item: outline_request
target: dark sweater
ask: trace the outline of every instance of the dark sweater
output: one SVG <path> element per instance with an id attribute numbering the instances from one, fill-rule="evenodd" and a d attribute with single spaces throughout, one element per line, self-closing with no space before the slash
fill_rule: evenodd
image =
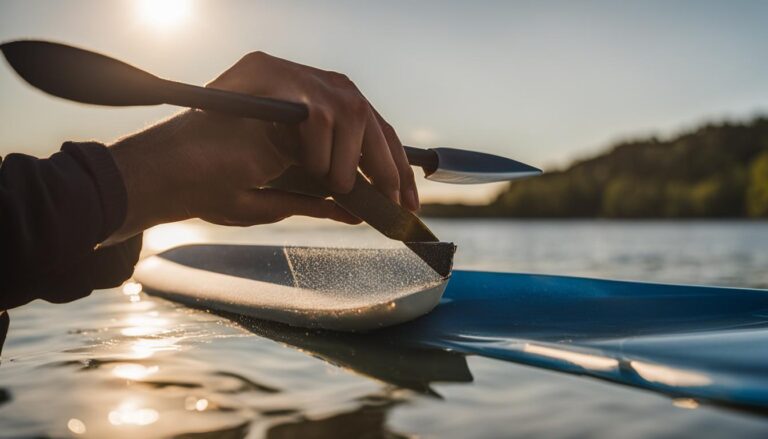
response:
<path id="1" fill-rule="evenodd" d="M 66 302 L 86 296 L 94 289 L 118 286 L 131 275 L 141 248 L 141 234 L 115 246 L 96 247 L 121 226 L 125 218 L 127 202 L 126 190 L 119 171 L 110 153 L 105 146 L 97 143 L 68 143 L 63 144 L 61 151 L 44 160 L 21 154 L 9 154 L 0 164 L 0 310 L 14 308 L 38 298 L 57 303 Z"/>

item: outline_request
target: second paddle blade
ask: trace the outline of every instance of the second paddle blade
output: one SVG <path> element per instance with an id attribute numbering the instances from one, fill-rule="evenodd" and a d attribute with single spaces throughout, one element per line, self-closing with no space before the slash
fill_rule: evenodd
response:
<path id="1" fill-rule="evenodd" d="M 61 44 L 42 41 L 22 41 L 10 42 L 0 45 L 1 50 L 11 66 L 24 80 L 33 86 L 55 96 L 84 103 L 113 106 L 154 105 L 161 104 L 159 89 L 162 88 L 163 81 L 155 76 L 128 64 L 103 55 Z M 105 71 L 110 73 L 103 76 L 97 73 Z"/>
<path id="2" fill-rule="evenodd" d="M 437 167 L 432 173 L 426 172 L 427 179 L 444 183 L 457 184 L 477 184 L 506 181 L 539 175 L 543 172 L 539 169 L 511 159 L 491 154 L 452 148 L 434 148 L 430 149 L 439 157 Z"/>

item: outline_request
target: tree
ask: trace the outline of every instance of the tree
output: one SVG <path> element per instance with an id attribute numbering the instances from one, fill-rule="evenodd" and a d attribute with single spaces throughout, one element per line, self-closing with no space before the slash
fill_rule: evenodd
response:
<path id="1" fill-rule="evenodd" d="M 483 208 L 456 205 L 450 206 L 425 206 L 423 213 L 428 216 L 494 216 L 536 218 L 585 218 L 594 217 L 621 218 L 735 218 L 748 216 L 768 218 L 768 118 L 758 118 L 748 123 L 738 124 L 733 123 L 711 124 L 669 140 L 647 139 L 622 142 L 601 155 L 574 163 L 567 169 L 528 179 L 513 182 L 489 205 Z"/>
<path id="2" fill-rule="evenodd" d="M 768 217 L 768 150 L 756 158 L 752 163 L 749 170 L 750 178 L 747 194 L 747 212 L 750 217 L 760 217 L 764 218 Z"/>

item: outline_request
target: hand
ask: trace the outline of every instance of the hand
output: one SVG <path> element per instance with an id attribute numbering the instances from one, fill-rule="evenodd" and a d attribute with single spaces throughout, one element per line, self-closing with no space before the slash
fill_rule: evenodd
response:
<path id="1" fill-rule="evenodd" d="M 377 188 L 395 202 L 415 211 L 419 208 L 419 201 L 413 173 L 396 132 L 371 105 L 349 78 L 342 74 L 318 69 L 277 58 L 261 52 L 254 52 L 245 57 L 210 83 L 208 87 L 303 103 L 309 107 L 309 117 L 307 121 L 299 125 L 300 147 L 298 158 L 301 165 L 316 177 L 324 178 L 333 192 L 348 193 L 354 185 L 356 171 L 359 166 Z"/>
<path id="2" fill-rule="evenodd" d="M 275 222 L 292 215 L 305 215 L 355 223 L 360 221 L 330 201 L 269 189 L 260 189 L 268 182 L 282 174 L 289 166 L 298 163 L 316 176 L 322 177 L 334 192 L 348 192 L 352 188 L 358 164 L 382 192 L 411 209 L 418 209 L 418 198 L 412 172 L 396 134 L 346 77 L 282 60 L 265 54 L 255 53 L 247 56 L 208 85 L 217 88 L 303 102 L 309 107 L 310 118 L 298 127 L 299 145 L 287 145 L 275 125 L 250 119 L 226 117 L 199 111 L 189 111 L 117 143 L 111 149 L 128 189 L 128 213 L 125 225 L 108 241 L 118 241 L 159 223 L 198 217 L 213 223 L 231 225 L 249 225 Z"/>

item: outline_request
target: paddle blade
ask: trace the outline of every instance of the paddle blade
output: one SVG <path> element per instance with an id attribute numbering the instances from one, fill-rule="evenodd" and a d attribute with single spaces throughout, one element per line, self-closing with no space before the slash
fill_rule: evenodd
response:
<path id="1" fill-rule="evenodd" d="M 448 242 L 405 242 L 404 244 L 436 272 L 444 278 L 448 277 L 452 271 L 454 255 L 456 251 L 456 245 Z"/>
<path id="2" fill-rule="evenodd" d="M 158 91 L 162 84 L 162 80 L 144 71 L 125 63 L 103 55 L 61 44 L 43 41 L 23 40 L 10 42 L 0 45 L 1 50 L 11 66 L 27 83 L 43 91 L 55 96 L 84 103 L 111 106 L 155 105 L 161 103 Z"/>
<path id="3" fill-rule="evenodd" d="M 427 179 L 444 183 L 461 184 L 475 184 L 505 181 L 542 174 L 541 170 L 532 166 L 507 158 L 490 154 L 451 148 L 434 148 L 429 150 L 437 154 L 438 160 L 436 171 L 426 174 Z"/>

